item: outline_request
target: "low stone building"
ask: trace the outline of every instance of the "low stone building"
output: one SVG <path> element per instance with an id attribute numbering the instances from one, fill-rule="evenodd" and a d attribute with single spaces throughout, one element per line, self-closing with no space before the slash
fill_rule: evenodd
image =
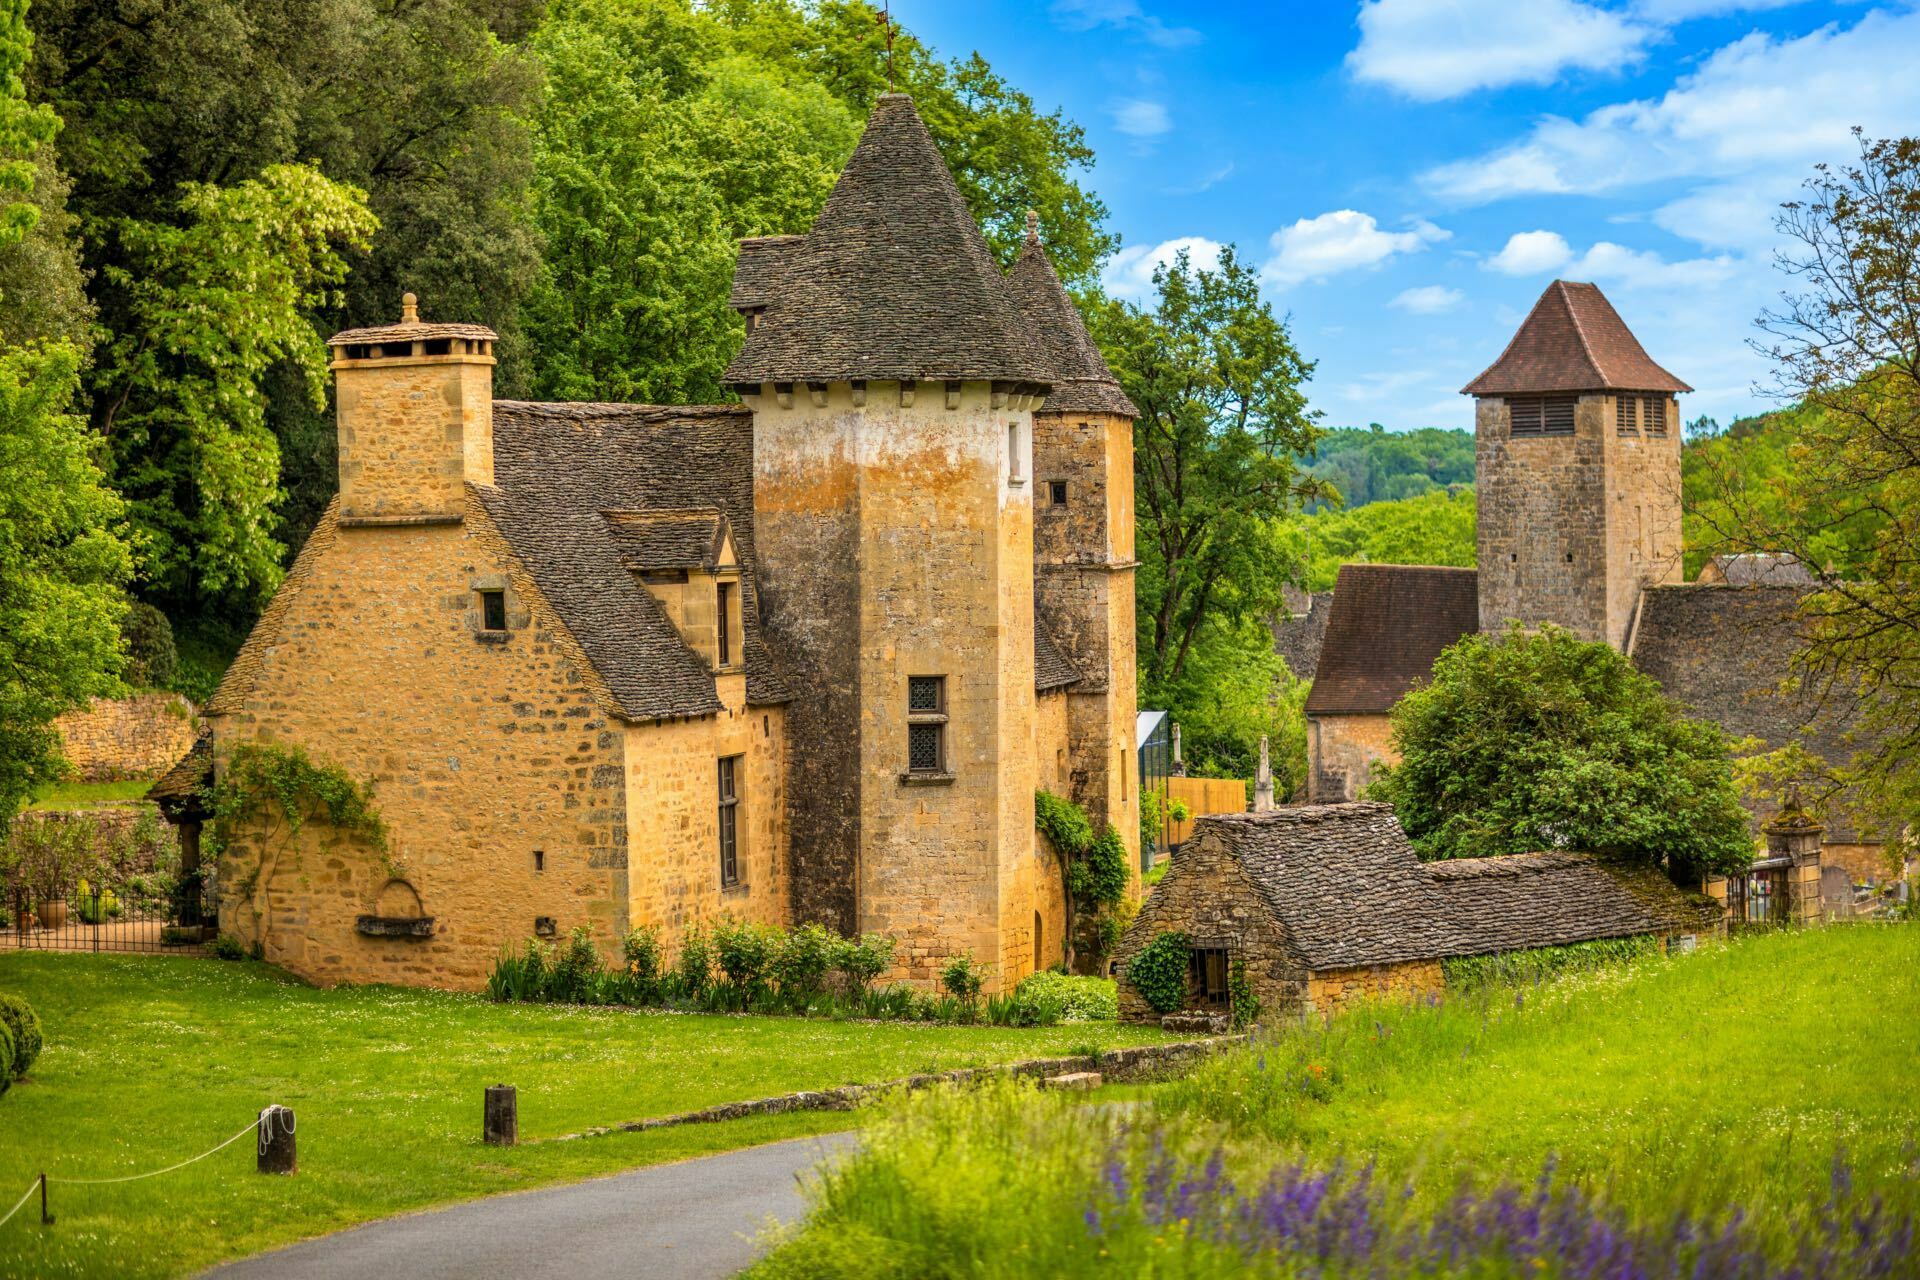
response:
<path id="1" fill-rule="evenodd" d="M 1163 932 L 1184 933 L 1189 944 L 1188 1010 L 1224 1013 L 1230 1009 L 1229 977 L 1238 962 L 1266 1017 L 1332 1012 L 1356 1000 L 1438 993 L 1445 983 L 1442 961 L 1612 938 L 1695 936 L 1716 929 L 1721 913 L 1715 902 L 1682 892 L 1656 871 L 1614 867 L 1586 854 L 1559 852 L 1422 864 L 1388 805 L 1343 802 L 1204 818 L 1129 929 L 1118 951 L 1119 970 Z M 1122 1017 L 1139 1022 L 1158 1016 L 1123 978 L 1119 997 Z"/>

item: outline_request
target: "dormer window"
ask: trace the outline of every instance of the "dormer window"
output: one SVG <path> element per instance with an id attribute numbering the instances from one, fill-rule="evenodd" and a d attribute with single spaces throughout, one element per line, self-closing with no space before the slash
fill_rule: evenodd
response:
<path id="1" fill-rule="evenodd" d="M 716 584 L 716 630 L 718 665 L 723 668 L 732 666 L 735 660 L 734 613 L 733 603 L 737 587 L 736 582 L 722 581 Z"/>

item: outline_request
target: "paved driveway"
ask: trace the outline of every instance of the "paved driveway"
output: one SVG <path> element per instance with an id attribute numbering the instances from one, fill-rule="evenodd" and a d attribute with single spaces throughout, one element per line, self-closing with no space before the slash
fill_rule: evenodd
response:
<path id="1" fill-rule="evenodd" d="M 643 1277 L 647 1280 L 705 1280 L 733 1275 L 755 1259 L 754 1237 L 770 1218 L 792 1222 L 804 1209 L 796 1177 L 829 1152 L 851 1144 L 857 1135 L 844 1133 L 787 1141 L 563 1186 L 494 1197 L 373 1223 L 233 1263 L 207 1274 L 220 1280 L 462 1280 L 477 1276 L 507 1280 L 583 1280 L 602 1277 Z"/>

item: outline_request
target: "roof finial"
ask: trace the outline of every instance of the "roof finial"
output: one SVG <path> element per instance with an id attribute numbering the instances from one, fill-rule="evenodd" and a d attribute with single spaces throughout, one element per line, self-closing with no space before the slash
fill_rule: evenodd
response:
<path id="1" fill-rule="evenodd" d="M 883 29 L 886 49 L 886 57 L 888 80 L 888 90 L 890 94 L 896 91 L 893 46 L 894 31 L 890 16 L 890 0 L 885 0 L 881 15 L 876 15 L 876 19 Z"/>
<path id="2" fill-rule="evenodd" d="M 1035 209 L 1028 208 L 1025 215 L 1026 237 L 1029 242 L 1037 243 L 1038 235 L 1039 215 Z"/>
<path id="3" fill-rule="evenodd" d="M 416 295 L 411 292 L 405 292 L 402 299 L 402 312 L 400 324 L 418 324 L 419 320 Z"/>

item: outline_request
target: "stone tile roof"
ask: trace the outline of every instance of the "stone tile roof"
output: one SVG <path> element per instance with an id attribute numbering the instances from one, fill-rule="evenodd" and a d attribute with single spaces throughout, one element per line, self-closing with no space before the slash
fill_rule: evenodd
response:
<path id="1" fill-rule="evenodd" d="M 690 502 L 724 515 L 742 568 L 742 609 L 748 702 L 769 704 L 791 698 L 760 636 L 755 568 L 751 414 L 745 407 L 494 402 L 495 487 L 477 490 L 484 505 L 631 720 L 650 720 L 710 714 L 720 709 L 710 669 L 686 646 L 658 603 L 624 562 L 625 544 L 603 512 L 686 512 Z"/>
<path id="2" fill-rule="evenodd" d="M 1084 675 L 1065 654 L 1051 634 L 1051 628 L 1040 608 L 1036 606 L 1034 633 L 1035 688 L 1037 692 L 1045 692 L 1070 686 L 1082 682 Z"/>
<path id="3" fill-rule="evenodd" d="M 1286 807 L 1261 813 L 1214 815 L 1197 819 L 1193 839 L 1222 839 L 1310 969 L 1319 970 L 1396 963 L 1453 954 L 1469 940 L 1444 918 L 1440 900 L 1388 804 L 1353 803 Z"/>
<path id="4" fill-rule="evenodd" d="M 145 797 L 155 803 L 172 821 L 201 820 L 209 816 L 203 797 L 203 789 L 212 781 L 213 763 L 211 732 L 202 731 L 190 749 L 152 784 Z"/>
<path id="5" fill-rule="evenodd" d="M 743 238 L 738 244 L 738 257 L 728 302 L 730 308 L 743 311 L 765 308 L 778 292 L 779 271 L 786 251 L 806 240 L 801 234 Z"/>
<path id="6" fill-rule="evenodd" d="M 1797 741 L 1832 766 L 1845 763 L 1856 750 L 1849 739 L 1852 722 L 1846 708 L 1824 705 L 1812 695 L 1781 690 L 1804 634 L 1798 608 L 1807 588 L 1789 585 L 1729 586 L 1697 583 L 1649 588 L 1643 596 L 1629 654 L 1636 667 L 1658 681 L 1666 692 L 1699 716 L 1714 721 L 1735 738 L 1756 738 L 1771 749 Z M 1828 842 L 1853 843 L 1864 839 L 1853 816 L 1836 810 L 1825 815 Z M 1749 805 L 1762 821 L 1774 812 L 1770 806 Z"/>
<path id="7" fill-rule="evenodd" d="M 719 567 L 719 559 L 729 531 L 726 517 L 717 507 L 631 511 L 607 511 L 601 513 L 628 568 L 642 570 L 698 569 L 708 571 Z"/>
<path id="8" fill-rule="evenodd" d="M 1604 939 L 1699 931 L 1713 924 L 1720 910 L 1708 900 L 1683 892 L 1656 869 L 1619 867 L 1584 853 L 1551 851 L 1511 856 L 1434 862 L 1424 866 L 1439 896 L 1443 918 L 1462 936 L 1452 955 L 1490 954 Z"/>
<path id="9" fill-rule="evenodd" d="M 326 341 L 333 347 L 356 344 L 459 338 L 493 341 L 499 336 L 488 327 L 469 323 L 427 323 L 419 320 L 416 296 L 410 292 L 403 295 L 401 320 L 394 324 L 347 329 L 337 333 Z"/>
<path id="10" fill-rule="evenodd" d="M 747 279 L 736 286 L 737 295 L 766 299 L 764 311 L 724 375 L 730 383 L 920 378 L 1002 380 L 1043 386 L 1049 382 L 1047 356 L 1021 322 L 1013 294 L 921 119 L 906 94 L 881 95 L 859 143 L 810 232 L 800 242 L 747 251 Z"/>
<path id="11" fill-rule="evenodd" d="M 1052 390 L 1040 407 L 1041 412 L 1072 413 L 1107 413 L 1133 419 L 1139 412 L 1122 389 L 1087 330 L 1078 308 L 1061 284 L 1038 237 L 1037 222 L 1030 216 L 1027 237 L 1008 277 L 1026 329 L 1037 336 L 1047 356 L 1052 376 Z"/>
<path id="12" fill-rule="evenodd" d="M 1693 389 L 1651 360 L 1596 284 L 1555 280 L 1546 289 L 1497 361 L 1463 389 L 1463 394 L 1482 396 L 1621 390 L 1681 393 Z"/>
<path id="13" fill-rule="evenodd" d="M 1767 585 L 1772 586 L 1810 586 L 1816 581 L 1805 565 L 1793 553 L 1763 553 L 1716 554 L 1702 570 L 1700 582 L 1717 582 L 1733 586 Z"/>
<path id="14" fill-rule="evenodd" d="M 1439 652 L 1479 627 L 1476 570 L 1430 566 L 1351 564 L 1340 567 L 1319 653 L 1317 671 L 1304 708 L 1307 714 L 1384 714 L 1417 682 L 1427 679 Z"/>

